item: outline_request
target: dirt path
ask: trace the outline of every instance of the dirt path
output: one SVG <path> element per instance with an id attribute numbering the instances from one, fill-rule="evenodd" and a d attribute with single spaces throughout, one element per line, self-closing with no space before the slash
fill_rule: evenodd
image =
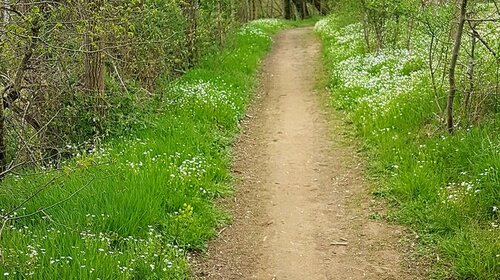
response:
<path id="1" fill-rule="evenodd" d="M 300 28 L 283 32 L 276 38 L 274 49 L 265 61 L 262 83 L 262 95 L 250 111 L 243 134 L 235 146 L 234 172 L 239 180 L 235 200 L 229 202 L 234 218 L 233 225 L 222 230 L 219 238 L 210 244 L 207 260 L 196 266 L 197 276 L 202 279 L 415 279 L 406 274 L 397 244 L 402 232 L 397 228 L 369 218 L 375 209 L 362 178 L 361 169 L 355 152 L 343 135 L 342 121 L 327 114 L 322 104 L 321 95 L 315 92 L 316 77 L 320 63 L 320 46 L 311 28 Z"/>

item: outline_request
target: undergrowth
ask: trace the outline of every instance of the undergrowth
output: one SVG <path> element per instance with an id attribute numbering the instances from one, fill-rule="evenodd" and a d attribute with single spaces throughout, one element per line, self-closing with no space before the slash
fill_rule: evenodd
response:
<path id="1" fill-rule="evenodd" d="M 347 120 L 352 123 L 358 135 L 362 138 L 370 168 L 370 173 L 380 185 L 374 194 L 385 198 L 394 206 L 388 218 L 408 226 L 416 232 L 424 252 L 434 252 L 428 261 L 433 268 L 428 274 L 435 279 L 500 279 L 500 143 L 498 123 L 500 116 L 491 116 L 480 125 L 464 128 L 451 135 L 445 132 L 439 117 L 441 113 L 437 108 L 425 65 L 425 49 L 416 49 L 411 52 L 404 49 L 385 49 L 377 53 L 365 53 L 362 27 L 355 17 L 339 14 L 319 21 L 315 27 L 324 42 L 324 59 L 328 70 L 332 105 L 345 112 Z"/>
<path id="2" fill-rule="evenodd" d="M 276 20 L 257 20 L 242 27 L 220 53 L 205 57 L 198 66 L 174 82 L 161 81 L 157 101 L 151 103 L 152 112 L 145 116 L 135 115 L 146 128 L 131 130 L 130 135 L 115 138 L 91 150 L 83 151 L 56 169 L 38 169 L 22 176 L 12 174 L 4 178 L 0 191 L 1 216 L 0 275 L 7 279 L 186 279 L 189 274 L 186 250 L 205 250 L 206 241 L 215 235 L 215 227 L 228 218 L 214 206 L 214 199 L 230 192 L 229 146 L 238 130 L 238 122 L 242 118 L 255 82 L 255 75 L 261 59 L 271 46 L 271 35 L 286 26 L 284 22 Z"/>

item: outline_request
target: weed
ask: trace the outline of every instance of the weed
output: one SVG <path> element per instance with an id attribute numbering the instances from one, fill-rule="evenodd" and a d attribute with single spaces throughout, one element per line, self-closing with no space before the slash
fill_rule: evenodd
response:
<path id="1" fill-rule="evenodd" d="M 275 20 L 260 20 L 244 26 L 228 43 L 228 47 L 220 53 L 205 57 L 199 66 L 174 82 L 162 81 L 153 112 L 146 115 L 135 115 L 143 125 L 126 136 L 115 138 L 88 151 L 75 151 L 76 155 L 59 169 L 37 170 L 31 175 L 5 177 L 0 192 L 1 215 L 5 223 L 1 231 L 0 260 L 0 275 L 10 279 L 185 279 L 189 273 L 185 250 L 203 250 L 208 239 L 214 236 L 216 226 L 228 218 L 214 206 L 214 199 L 230 192 L 229 154 L 228 146 L 237 131 L 255 82 L 255 75 L 261 58 L 271 48 L 271 35 L 285 26 L 284 22 Z"/>
<path id="2" fill-rule="evenodd" d="M 435 272 L 449 271 L 457 279 L 500 279 L 500 231 L 499 227 L 500 181 L 500 141 L 498 127 L 493 125 L 500 117 L 494 116 L 480 126 L 472 126 L 450 135 L 443 132 L 435 102 L 429 76 L 423 69 L 425 58 L 425 49 L 417 49 L 411 53 L 403 49 L 386 49 L 376 53 L 364 53 L 361 25 L 340 15 L 335 15 L 317 22 L 316 29 L 323 39 L 325 64 L 329 71 L 331 99 L 336 108 L 343 110 L 364 142 L 365 152 L 370 164 L 370 171 L 382 186 L 375 194 L 389 200 L 395 207 L 389 216 L 412 228 L 421 236 L 425 236 L 426 242 L 420 243 L 442 257 L 434 266 Z M 416 45 L 427 45 L 425 41 Z"/>

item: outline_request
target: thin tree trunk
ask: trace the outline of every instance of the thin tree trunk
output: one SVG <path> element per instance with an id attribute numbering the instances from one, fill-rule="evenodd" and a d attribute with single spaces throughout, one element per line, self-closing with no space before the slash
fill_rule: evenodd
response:
<path id="1" fill-rule="evenodd" d="M 197 37 L 197 18 L 198 0 L 188 0 L 190 1 L 185 3 L 181 6 L 185 19 L 186 17 L 187 25 L 185 32 L 186 40 L 185 44 L 188 51 L 187 61 L 188 63 L 188 67 L 192 67 L 196 61 L 197 55 L 196 43 Z"/>
<path id="2" fill-rule="evenodd" d="M 222 20 L 223 16 L 223 12 L 221 4 L 221 0 L 218 0 L 217 3 L 217 28 L 218 34 L 217 34 L 219 46 L 222 46 L 224 41 L 224 33 Z"/>
<path id="3" fill-rule="evenodd" d="M 274 0 L 271 0 L 270 3 L 269 14 L 271 18 L 274 18 Z"/>
<path id="4" fill-rule="evenodd" d="M 10 22 L 10 11 L 9 13 L 10 5 L 10 0 L 2 0 L 2 7 L 5 8 L 0 10 L 2 19 L 2 25 L 0 28 L 0 39 L 4 36 L 6 27 Z"/>
<path id="5" fill-rule="evenodd" d="M 306 0 L 302 0 L 302 19 L 307 18 L 309 18 L 309 14 Z"/>
<path id="6" fill-rule="evenodd" d="M 104 66 L 102 52 L 102 42 L 100 38 L 92 35 L 86 35 L 85 42 L 87 48 L 85 56 L 85 82 L 84 82 L 86 90 L 99 93 L 104 91 Z"/>
<path id="7" fill-rule="evenodd" d="M 251 15 L 250 20 L 252 20 L 256 19 L 256 8 L 255 1 L 257 0 L 251 0 Z"/>
<path id="8" fill-rule="evenodd" d="M 367 9 L 365 0 L 362 0 L 363 15 L 363 19 L 362 21 L 364 38 L 368 53 L 370 51 L 371 51 L 370 37 L 369 30 L 369 15 Z"/>
<path id="9" fill-rule="evenodd" d="M 311 3 L 316 9 L 319 13 L 321 15 L 326 15 L 328 12 L 328 7 L 324 0 L 308 0 L 310 1 L 305 1 Z"/>
<path id="10" fill-rule="evenodd" d="M 6 152 L 5 135 L 5 117 L 4 110 L 3 106 L 0 106 L 0 173 L 2 173 L 6 170 L 7 160 Z"/>
<path id="11" fill-rule="evenodd" d="M 413 16 L 412 16 L 409 18 L 407 30 L 407 36 L 406 47 L 411 53 L 411 41 L 413 32 L 414 24 L 414 20 L 415 20 Z"/>
<path id="12" fill-rule="evenodd" d="M 395 18 L 396 24 L 396 26 L 394 31 L 393 32 L 393 44 L 394 48 L 396 48 L 398 47 L 397 44 L 399 40 L 400 30 L 400 16 L 398 15 L 396 15 L 396 20 Z"/>
<path id="13" fill-rule="evenodd" d="M 262 0 L 259 0 L 258 6 L 259 5 L 260 14 L 258 15 L 259 19 L 261 17 L 265 17 L 266 15 L 265 11 L 264 6 L 262 3 Z"/>
<path id="14" fill-rule="evenodd" d="M 250 15 L 250 5 L 249 0 L 245 0 L 244 7 L 242 12 L 244 16 L 244 22 L 248 22 L 250 18 L 249 13 Z"/>
<path id="15" fill-rule="evenodd" d="M 292 8 L 291 1 L 293 0 L 283 0 L 284 12 L 284 18 L 289 20 L 292 19 Z"/>
<path id="16" fill-rule="evenodd" d="M 475 65 L 475 52 L 477 40 L 476 32 L 475 27 L 472 23 L 471 26 L 471 48 L 470 52 L 469 63 L 467 71 L 467 75 L 469 83 L 469 88 L 466 94 L 464 102 L 465 111 L 468 113 L 470 108 L 470 104 L 473 93 L 475 89 L 474 81 Z"/>
<path id="17" fill-rule="evenodd" d="M 377 51 L 381 50 L 383 47 L 383 36 L 384 36 L 383 32 L 384 24 L 385 26 L 384 20 L 379 18 L 375 23 L 375 31 L 377 47 Z"/>
<path id="18" fill-rule="evenodd" d="M 95 104 L 96 112 L 99 117 L 103 117 L 105 114 L 104 89 L 105 91 L 104 76 L 104 63 L 102 51 L 102 47 L 103 47 L 101 38 L 94 34 L 87 34 L 85 37 L 85 42 L 86 50 L 84 62 L 85 70 L 84 83 L 85 89 L 96 97 Z"/>
<path id="19" fill-rule="evenodd" d="M 85 49 L 84 58 L 84 88 L 95 98 L 95 102 L 94 106 L 96 115 L 102 118 L 104 117 L 106 108 L 104 94 L 105 87 L 104 80 L 104 73 L 103 44 L 104 44 L 102 36 L 98 30 L 97 25 L 101 22 L 91 20 L 94 14 L 97 13 L 102 6 L 102 0 L 93 0 L 89 2 L 89 14 L 87 15 L 89 20 L 86 32 L 84 36 L 84 45 Z"/>
<path id="20" fill-rule="evenodd" d="M 298 14 L 300 19 L 303 19 L 304 17 L 302 2 L 302 0 L 292 0 L 293 3 L 296 11 Z"/>
<path id="21" fill-rule="evenodd" d="M 467 7 L 467 0 L 462 0 L 460 7 L 460 14 L 458 20 L 456 33 L 455 38 L 454 46 L 452 51 L 452 55 L 449 68 L 449 91 L 448 95 L 446 112 L 447 116 L 447 129 L 449 133 L 452 133 L 454 129 L 453 106 L 456 90 L 455 72 L 462 40 L 462 36 L 464 27 L 466 13 Z"/>

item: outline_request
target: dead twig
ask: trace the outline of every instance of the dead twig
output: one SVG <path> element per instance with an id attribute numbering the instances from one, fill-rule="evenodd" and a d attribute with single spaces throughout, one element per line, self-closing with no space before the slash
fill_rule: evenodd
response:
<path id="1" fill-rule="evenodd" d="M 97 178 L 93 178 L 90 180 L 84 185 L 78 189 L 62 200 L 59 201 L 50 205 L 37 210 L 31 213 L 19 216 L 12 217 L 8 217 L 4 216 L 3 219 L 2 227 L 0 229 L 0 241 L 2 238 L 2 234 L 5 227 L 8 222 L 11 221 L 22 219 L 26 218 L 31 217 L 40 213 L 45 213 L 45 211 L 55 207 L 69 200 L 91 184 Z"/>
<path id="2" fill-rule="evenodd" d="M 5 214 L 5 215 L 3 216 L 8 217 L 13 213 L 18 210 L 23 206 L 30 201 L 40 193 L 44 190 L 48 188 L 48 186 L 58 178 L 59 178 L 63 175 L 59 175 L 61 176 L 54 177 L 50 180 L 47 182 L 30 196 L 17 206 L 13 209 Z"/>

